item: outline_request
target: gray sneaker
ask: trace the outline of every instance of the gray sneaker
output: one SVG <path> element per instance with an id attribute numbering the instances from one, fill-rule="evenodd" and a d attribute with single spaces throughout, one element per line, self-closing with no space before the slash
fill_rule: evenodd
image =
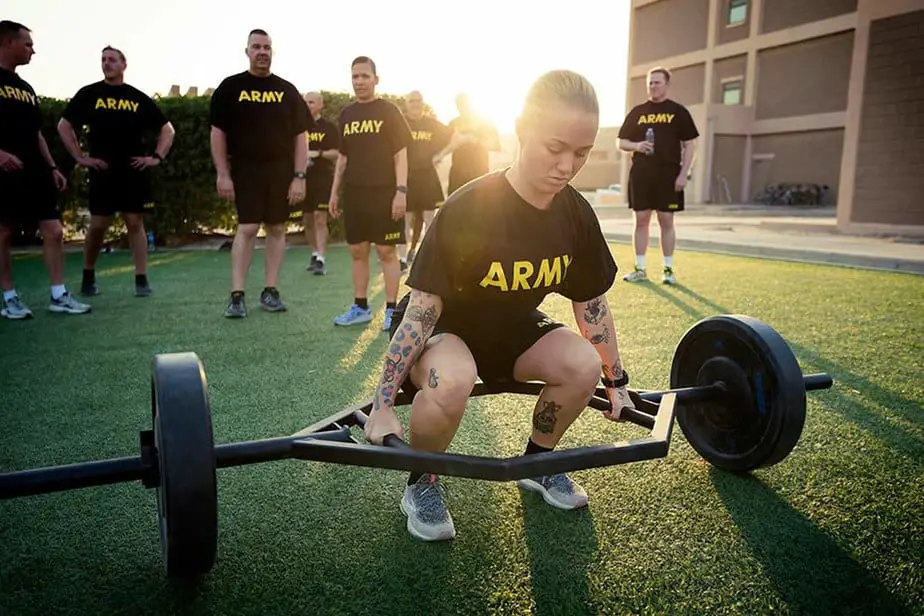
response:
<path id="1" fill-rule="evenodd" d="M 433 541 L 453 539 L 455 535 L 454 523 L 445 503 L 447 496 L 444 486 L 441 485 L 437 476 L 424 474 L 415 484 L 406 487 L 400 505 L 400 509 L 407 517 L 407 529 L 412 536 L 418 539 L 426 541 Z"/>
<path id="2" fill-rule="evenodd" d="M 151 288 L 149 284 L 135 284 L 135 290 L 134 295 L 137 297 L 146 297 L 150 296 L 152 292 Z"/>
<path id="3" fill-rule="evenodd" d="M 225 318 L 243 318 L 247 316 L 245 300 L 244 296 L 232 294 L 230 298 L 224 314 Z"/>
<path id="4" fill-rule="evenodd" d="M 91 308 L 89 305 L 80 302 L 68 292 L 57 299 L 52 298 L 49 307 L 49 311 L 57 313 L 70 314 L 82 314 L 90 312 Z"/>
<path id="5" fill-rule="evenodd" d="M 33 313 L 17 294 L 8 300 L 0 300 L 0 316 L 13 320 L 19 320 L 33 317 Z"/>
<path id="6" fill-rule="evenodd" d="M 632 272 L 624 276 L 622 280 L 630 282 L 648 281 L 646 270 L 636 266 Z"/>
<path id="7" fill-rule="evenodd" d="M 553 475 L 543 476 L 530 479 L 524 479 L 517 481 L 518 487 L 539 493 L 547 503 L 560 509 L 570 510 L 586 506 L 588 502 L 588 496 L 581 486 L 571 480 L 567 475 L 562 473 Z"/>
<path id="8" fill-rule="evenodd" d="M 274 288 L 265 288 L 261 294 L 260 303 L 263 309 L 272 312 L 277 312 L 286 311 L 287 307 L 281 299 L 278 290 Z"/>

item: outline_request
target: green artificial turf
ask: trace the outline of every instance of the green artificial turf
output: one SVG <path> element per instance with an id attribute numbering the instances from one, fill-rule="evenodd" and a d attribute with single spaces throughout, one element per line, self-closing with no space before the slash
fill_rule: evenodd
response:
<path id="1" fill-rule="evenodd" d="M 792 455 L 776 466 L 742 477 L 718 471 L 698 457 L 675 427 L 670 453 L 663 459 L 573 473 L 590 495 L 589 509 L 560 512 L 512 485 L 446 477 L 458 535 L 452 543 L 426 544 L 409 538 L 398 506 L 405 473 L 292 460 L 219 470 L 219 554 L 215 568 L 197 590 L 176 588 L 164 582 L 153 493 L 135 482 L 0 502 L 0 614 L 583 614 L 924 614 L 924 309 L 924 277 L 692 253 L 677 257 L 678 287 L 617 282 L 608 295 L 617 322 L 621 352 L 636 389 L 666 388 L 673 351 L 683 332 L 699 319 L 718 313 L 744 313 L 767 321 L 789 341 L 806 373 L 826 371 L 836 380 L 834 389 L 810 393 L 804 434 Z M 229 283 L 229 252 L 159 252 L 151 255 L 152 298 L 132 298 L 132 270 L 127 252 L 102 256 L 92 315 L 72 317 L 47 313 L 47 279 L 38 256 L 15 258 L 18 289 L 37 314 L 30 322 L 0 322 L 0 472 L 138 453 L 138 431 L 150 427 L 150 365 L 154 353 L 194 350 L 203 360 L 208 377 L 217 443 L 287 435 L 370 395 L 387 339 L 379 330 L 385 297 L 376 272 L 370 299 L 377 320 L 367 328 L 334 328 L 330 320 L 353 299 L 345 248 L 332 248 L 327 278 L 306 275 L 304 248 L 290 249 L 279 288 L 291 311 L 274 315 L 258 310 L 264 253 L 256 254 L 247 291 L 251 316 L 238 322 L 222 319 Z M 472 399 L 451 451 L 497 456 L 519 455 L 530 429 L 530 398 L 508 395 Z M 589 409 L 566 436 L 562 448 L 644 435 L 641 427 L 610 423 Z M 558 296 L 549 298 L 544 309 L 574 327 L 569 304 Z M 71 254 L 66 265 L 72 287 L 80 282 L 80 255 Z M 631 264 L 629 246 L 613 246 L 619 264 Z"/>

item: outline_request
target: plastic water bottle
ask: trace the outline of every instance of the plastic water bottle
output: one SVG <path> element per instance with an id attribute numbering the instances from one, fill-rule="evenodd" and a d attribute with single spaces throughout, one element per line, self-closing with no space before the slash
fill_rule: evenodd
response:
<path id="1" fill-rule="evenodd" d="M 653 151 L 655 140 L 654 130 L 650 127 L 646 130 L 645 137 L 646 142 L 652 145 L 652 150 L 646 153 L 649 156 L 653 155 L 654 151 Z"/>
<path id="2" fill-rule="evenodd" d="M 152 231 L 149 231 L 147 235 L 147 243 L 149 252 L 156 250 L 155 243 L 154 235 Z"/>

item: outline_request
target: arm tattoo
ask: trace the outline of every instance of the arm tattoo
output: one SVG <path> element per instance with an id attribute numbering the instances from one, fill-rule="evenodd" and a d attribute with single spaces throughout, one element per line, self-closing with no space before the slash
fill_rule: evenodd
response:
<path id="1" fill-rule="evenodd" d="M 541 433 L 550 434 L 554 432 L 555 426 L 557 420 L 556 413 L 562 409 L 561 405 L 556 404 L 554 401 L 549 400 L 544 402 L 541 409 L 537 410 L 534 416 L 533 423 L 534 428 Z"/>
<path id="2" fill-rule="evenodd" d="M 608 343 L 610 340 L 610 332 L 608 328 L 604 325 L 603 331 L 599 333 L 594 334 L 588 338 L 592 344 Z"/>
<path id="3" fill-rule="evenodd" d="M 435 369 L 431 368 L 429 372 L 429 379 L 428 384 L 430 388 L 434 389 L 438 387 L 439 381 L 439 377 Z"/>
<path id="4" fill-rule="evenodd" d="M 604 374 L 608 379 L 612 379 L 614 380 L 622 377 L 623 369 L 619 360 L 618 360 L 610 366 L 604 364 L 602 367 Z"/>
<path id="5" fill-rule="evenodd" d="M 422 324 L 425 336 L 428 336 L 435 326 L 438 318 L 436 309 L 432 305 L 424 309 L 418 305 L 413 305 L 408 308 L 406 312 L 405 319 L 411 322 L 419 322 Z"/>
<path id="6" fill-rule="evenodd" d="M 602 298 L 597 298 L 587 302 L 584 313 L 584 319 L 586 323 L 595 325 L 600 323 L 607 315 L 608 311 L 604 303 Z"/>

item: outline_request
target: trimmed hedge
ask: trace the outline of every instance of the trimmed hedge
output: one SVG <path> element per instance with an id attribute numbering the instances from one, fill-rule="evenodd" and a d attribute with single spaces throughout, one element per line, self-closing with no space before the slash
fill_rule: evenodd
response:
<path id="1" fill-rule="evenodd" d="M 162 97 L 154 99 L 176 130 L 174 144 L 167 159 L 154 169 L 154 194 L 156 205 L 146 221 L 147 228 L 155 234 L 156 242 L 161 245 L 184 242 L 194 236 L 211 234 L 218 230 L 230 231 L 235 228 L 235 212 L 233 204 L 219 199 L 215 189 L 216 176 L 210 153 L 209 97 L 204 96 L 194 97 Z M 67 235 L 83 231 L 90 220 L 87 211 L 87 174 L 85 169 L 77 166 L 62 144 L 56 128 L 67 101 L 41 96 L 40 102 L 44 120 L 43 132 L 53 155 L 61 170 L 68 178 L 68 188 L 60 199 Z M 321 92 L 326 103 L 322 115 L 336 124 L 341 110 L 354 99 L 351 94 L 339 92 Z M 331 241 L 343 240 L 342 221 L 330 219 Z M 117 241 L 124 236 L 124 226 L 116 218 L 108 240 Z M 381 96 L 395 103 L 405 112 L 404 97 L 385 94 Z M 151 152 L 156 144 L 156 135 L 152 135 L 149 145 Z M 30 230 L 25 229 L 23 235 L 30 236 Z M 301 221 L 292 220 L 299 226 Z"/>

